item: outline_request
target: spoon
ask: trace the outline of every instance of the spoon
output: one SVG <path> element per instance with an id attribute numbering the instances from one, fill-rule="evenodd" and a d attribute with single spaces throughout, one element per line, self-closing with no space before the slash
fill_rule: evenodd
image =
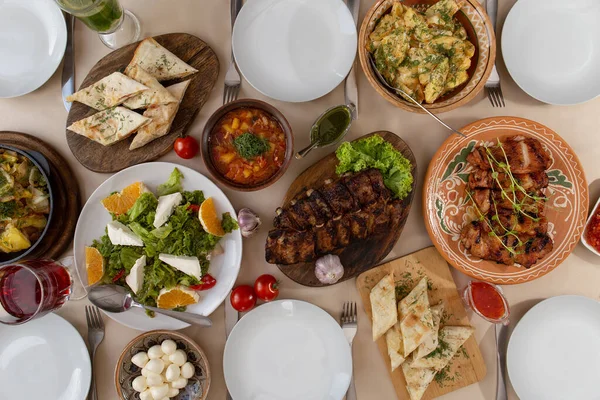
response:
<path id="1" fill-rule="evenodd" d="M 90 289 L 88 296 L 90 301 L 96 306 L 108 312 L 119 313 L 129 310 L 133 307 L 137 307 L 148 310 L 174 318 L 187 323 L 205 327 L 212 327 L 212 322 L 209 318 L 204 316 L 186 312 L 182 312 L 169 310 L 143 305 L 135 301 L 130 294 L 122 286 L 114 285 L 100 285 Z"/>
<path id="2" fill-rule="evenodd" d="M 371 64 L 372 68 L 378 77 L 381 82 L 384 86 L 390 90 L 398 93 L 402 95 L 404 99 L 407 99 L 413 103 L 436 120 L 442 125 L 451 131 L 463 137 L 467 137 L 463 133 L 449 126 L 445 123 L 439 118 L 414 99 L 401 89 L 390 86 L 387 82 L 383 77 L 377 68 L 372 56 L 369 56 L 369 60 Z"/>

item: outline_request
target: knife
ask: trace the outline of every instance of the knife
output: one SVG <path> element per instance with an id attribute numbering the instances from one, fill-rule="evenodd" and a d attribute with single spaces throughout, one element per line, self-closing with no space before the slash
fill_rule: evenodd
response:
<path id="1" fill-rule="evenodd" d="M 239 319 L 239 315 L 238 311 L 234 309 L 232 305 L 230 300 L 230 296 L 227 296 L 225 300 L 225 317 L 226 337 L 227 339 Z M 233 400 L 228 390 L 226 400 Z"/>
<path id="2" fill-rule="evenodd" d="M 495 329 L 497 352 L 497 377 L 496 400 L 507 400 L 506 377 L 506 356 L 508 337 L 508 326 L 501 324 L 495 324 Z"/>
<path id="3" fill-rule="evenodd" d="M 355 120 L 358 116 L 358 95 L 357 82 L 356 69 L 357 63 L 355 58 L 355 60 L 352 67 L 345 81 L 344 91 L 345 95 L 345 104 L 353 108 L 352 118 Z M 358 23 L 359 10 L 360 4 L 360 0 L 346 0 L 346 3 L 353 17 L 356 26 Z"/>
<path id="4" fill-rule="evenodd" d="M 61 84 L 62 84 L 62 97 L 64 105 L 67 111 L 70 111 L 71 103 L 66 101 L 66 97 L 74 93 L 75 85 L 75 73 L 74 50 L 74 31 L 75 17 L 70 14 L 66 14 L 65 16 L 67 31 L 67 41 L 64 59 Z"/>

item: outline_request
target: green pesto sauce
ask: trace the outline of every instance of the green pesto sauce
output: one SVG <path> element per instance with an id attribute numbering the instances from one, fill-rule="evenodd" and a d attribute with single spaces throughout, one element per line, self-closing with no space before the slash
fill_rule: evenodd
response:
<path id="1" fill-rule="evenodd" d="M 349 109 L 345 106 L 340 106 L 334 108 L 325 114 L 316 122 L 311 131 L 311 142 L 317 142 L 318 140 L 320 146 L 331 144 L 340 138 L 346 131 L 351 122 L 351 115 Z"/>

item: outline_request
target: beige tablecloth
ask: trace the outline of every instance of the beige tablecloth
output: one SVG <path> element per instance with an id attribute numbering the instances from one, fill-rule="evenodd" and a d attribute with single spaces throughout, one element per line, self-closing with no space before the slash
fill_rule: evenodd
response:
<path id="1" fill-rule="evenodd" d="M 512 115 L 528 118 L 549 126 L 565 138 L 579 156 L 591 185 L 590 198 L 594 202 L 600 192 L 600 149 L 597 129 L 600 110 L 600 99 L 579 106 L 557 107 L 543 104 L 527 96 L 510 78 L 499 54 L 498 65 L 507 108 L 492 108 L 483 93 L 466 106 L 442 115 L 449 124 L 460 127 L 479 119 L 492 116 Z M 421 202 L 421 190 L 424 173 L 432 156 L 447 135 L 444 129 L 427 116 L 405 112 L 394 107 L 377 94 L 359 68 L 360 115 L 348 134 L 351 139 L 376 130 L 389 130 L 401 136 L 412 147 L 419 165 L 418 185 L 413 207 L 404 231 L 388 258 L 395 258 L 431 245 L 424 226 Z M 123 4 L 135 13 L 141 20 L 143 36 L 177 32 L 186 32 L 200 37 L 216 51 L 221 64 L 219 79 L 207 103 L 200 112 L 190 130 L 191 135 L 199 139 L 205 122 L 212 112 L 221 105 L 224 76 L 230 59 L 230 29 L 229 2 L 225 0 L 123 0 Z M 271 273 L 282 280 L 281 297 L 306 300 L 323 308 L 337 319 L 343 301 L 353 300 L 361 303 L 353 280 L 329 288 L 311 289 L 296 284 L 283 276 L 276 267 L 265 262 L 263 248 L 270 221 L 286 190 L 294 178 L 309 165 L 333 150 L 321 149 L 312 152 L 304 161 L 294 161 L 283 178 L 271 187 L 258 192 L 246 193 L 223 189 L 236 208 L 251 207 L 263 217 L 265 224 L 259 235 L 244 241 L 244 252 L 239 283 L 251 283 L 260 273 Z M 58 149 L 69 162 L 77 177 L 84 200 L 110 175 L 88 171 L 77 162 L 68 148 L 65 137 L 66 112 L 61 99 L 60 68 L 49 81 L 34 93 L 13 99 L 0 99 L 0 130 L 14 130 L 36 135 Z M 579 244 L 574 252 L 558 269 L 533 282 L 504 288 L 513 312 L 512 325 L 534 304 L 542 299 L 561 294 L 579 294 L 598 299 L 600 295 L 600 259 Z M 358 398 L 364 400 L 390 400 L 396 397 L 385 365 L 370 335 L 370 324 L 363 310 L 359 307 L 359 331 L 354 344 L 354 366 Z M 316 117 L 326 108 L 343 102 L 343 86 L 339 87 L 330 94 L 310 103 L 298 104 L 285 103 L 267 99 L 244 82 L 240 96 L 266 100 L 282 111 L 293 127 L 297 149 L 309 143 L 309 128 Z M 126 343 L 139 333 L 105 318 L 106 336 L 99 349 L 94 367 L 101 400 L 117 399 L 113 376 L 116 361 Z M 193 338 L 207 353 L 211 367 L 212 381 L 208 398 L 212 400 L 224 400 L 226 391 L 222 369 L 222 358 L 225 341 L 224 312 L 221 306 L 213 314 L 214 325 L 211 329 L 189 328 L 183 331 Z M 496 374 L 494 334 L 491 325 L 474 316 L 470 316 L 488 369 L 487 377 L 479 383 L 444 396 L 445 400 L 495 399 Z M 99 59 L 109 53 L 96 35 L 78 22 L 75 31 L 77 86 Z M 67 303 L 58 314 L 64 317 L 86 337 L 84 301 Z M 200 157 L 185 161 L 171 153 L 161 159 L 186 165 L 207 174 Z M 499 27 L 514 2 L 501 0 L 499 14 Z M 361 0 L 361 20 L 374 0 Z M 464 285 L 468 278 L 453 270 L 458 286 Z M 517 399 L 511 388 L 510 399 Z"/>

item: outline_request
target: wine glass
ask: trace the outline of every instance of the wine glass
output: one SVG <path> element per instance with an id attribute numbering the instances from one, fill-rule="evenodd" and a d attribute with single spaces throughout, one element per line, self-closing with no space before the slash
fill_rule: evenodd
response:
<path id="1" fill-rule="evenodd" d="M 108 47 L 112 49 L 116 49 L 128 44 L 132 43 L 138 40 L 140 35 L 140 24 L 138 18 L 131 12 L 123 8 L 118 0 L 55 0 L 60 8 L 76 17 L 91 29 L 98 32 L 100 40 Z"/>

